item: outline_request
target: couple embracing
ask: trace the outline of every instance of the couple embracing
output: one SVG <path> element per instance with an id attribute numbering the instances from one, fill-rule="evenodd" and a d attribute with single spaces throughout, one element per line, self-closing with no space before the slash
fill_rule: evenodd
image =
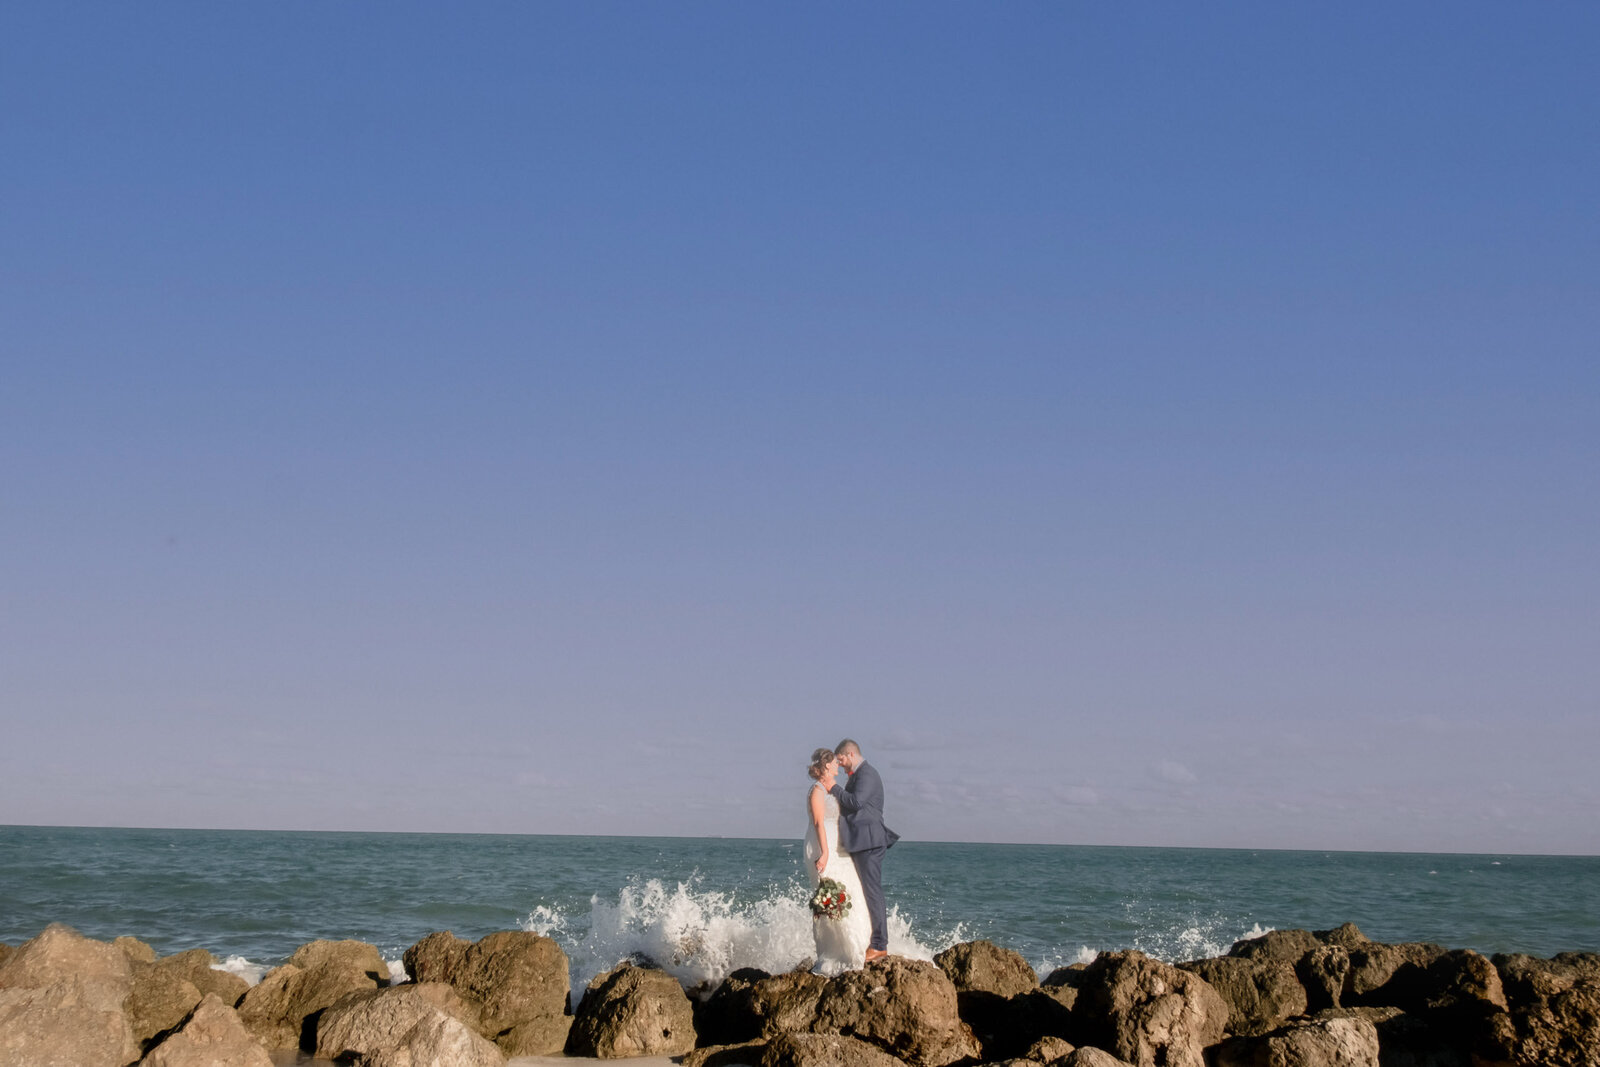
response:
<path id="1" fill-rule="evenodd" d="M 850 906 L 844 916 L 816 915 L 813 922 L 816 951 L 815 971 L 832 976 L 888 955 L 885 906 L 881 885 L 881 867 L 885 852 L 899 837 L 883 823 L 884 788 L 878 772 L 863 759 L 858 743 L 846 738 L 833 749 L 816 749 L 808 773 L 815 783 L 808 794 L 809 823 L 805 851 L 813 887 L 826 879 L 841 884 Z M 848 775 L 845 785 L 837 781 L 841 768 Z"/>

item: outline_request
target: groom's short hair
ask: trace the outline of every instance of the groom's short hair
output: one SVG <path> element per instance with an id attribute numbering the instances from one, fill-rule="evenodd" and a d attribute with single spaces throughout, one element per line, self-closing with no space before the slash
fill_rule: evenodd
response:
<path id="1" fill-rule="evenodd" d="M 835 747 L 835 752 L 839 753 L 847 751 L 854 751 L 857 755 L 861 754 L 860 746 L 852 739 L 847 738 L 840 741 Z"/>

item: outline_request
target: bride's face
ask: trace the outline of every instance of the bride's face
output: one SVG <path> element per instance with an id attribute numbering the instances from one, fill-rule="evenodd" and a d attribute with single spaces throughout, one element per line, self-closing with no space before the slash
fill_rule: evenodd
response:
<path id="1" fill-rule="evenodd" d="M 832 777 L 836 777 L 840 768 L 840 761 L 836 756 L 826 764 L 824 769 L 826 776 Z"/>

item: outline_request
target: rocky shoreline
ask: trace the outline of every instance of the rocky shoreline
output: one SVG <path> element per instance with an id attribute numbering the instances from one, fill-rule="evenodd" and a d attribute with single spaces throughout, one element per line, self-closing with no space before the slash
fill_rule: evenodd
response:
<path id="1" fill-rule="evenodd" d="M 1372 941 L 1348 924 L 1328 931 L 1281 930 L 1235 944 L 1226 956 L 1170 965 L 1133 951 L 1111 952 L 1040 979 L 1020 955 L 984 941 L 955 945 L 930 962 L 893 957 L 829 980 L 806 972 L 737 971 L 716 987 L 690 990 L 646 961 L 624 962 L 572 996 L 566 954 L 554 940 L 524 931 L 502 931 L 471 943 L 446 932 L 431 933 L 405 952 L 406 983 L 393 985 L 376 947 L 356 941 L 310 941 L 254 986 L 219 969 L 204 949 L 163 957 L 133 937 L 97 942 L 57 924 L 19 947 L 0 945 L 0 1067 L 272 1067 L 270 1051 L 301 1049 L 328 1060 L 371 1067 L 498 1067 L 520 1056 L 669 1057 L 688 1067 L 976 1067 L 1537 1067 L 1600 1067 L 1600 953 L 1562 953 L 1551 959 Z"/>

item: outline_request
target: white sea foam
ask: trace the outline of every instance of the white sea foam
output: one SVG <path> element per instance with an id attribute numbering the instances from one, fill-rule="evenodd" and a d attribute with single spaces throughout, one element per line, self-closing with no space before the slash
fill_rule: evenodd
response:
<path id="1" fill-rule="evenodd" d="M 1223 956 L 1239 941 L 1258 938 L 1273 931 L 1274 927 L 1254 923 L 1250 929 L 1231 937 L 1225 936 L 1226 927 L 1219 923 L 1213 924 L 1194 924 L 1163 932 L 1153 932 L 1137 938 L 1132 947 L 1156 959 L 1171 963 Z M 1058 953 L 1044 958 L 1035 968 L 1041 980 L 1057 967 L 1091 963 L 1103 950 L 1081 945 L 1074 957 L 1067 959 Z"/>
<path id="2" fill-rule="evenodd" d="M 650 878 L 625 886 L 614 900 L 591 897 L 588 915 L 572 915 L 544 905 L 534 908 L 522 928 L 555 938 L 569 954 L 575 998 L 593 977 L 628 959 L 648 959 L 675 976 L 688 988 L 715 986 L 734 970 L 753 967 L 775 974 L 793 969 L 813 957 L 812 919 L 801 886 L 773 890 L 762 899 L 739 899 L 735 895 L 706 890 L 691 882 L 670 884 Z M 931 959 L 934 952 L 915 937 L 909 922 L 893 907 L 888 914 L 890 952 L 912 958 Z"/>
<path id="3" fill-rule="evenodd" d="M 237 975 L 253 986 L 259 983 L 263 975 L 270 969 L 268 965 L 255 963 L 241 956 L 235 955 L 226 958 L 220 963 L 211 965 L 214 969 Z"/>
<path id="4" fill-rule="evenodd" d="M 385 963 L 389 971 L 391 985 L 398 985 L 409 981 L 409 976 L 406 972 L 403 959 L 385 959 Z"/>

